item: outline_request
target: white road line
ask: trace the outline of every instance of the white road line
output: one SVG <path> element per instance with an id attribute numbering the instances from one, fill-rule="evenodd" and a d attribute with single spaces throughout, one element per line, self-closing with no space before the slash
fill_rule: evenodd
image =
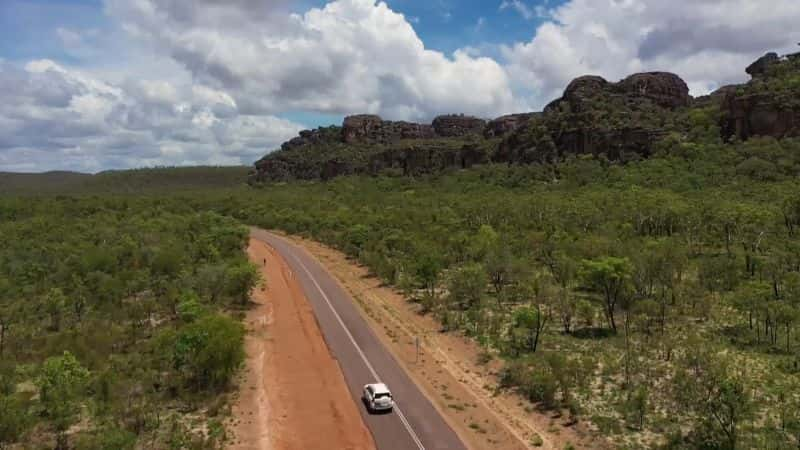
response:
<path id="1" fill-rule="evenodd" d="M 308 276 L 326 302 L 330 309 L 345 332 L 376 381 L 379 381 L 380 378 L 362 350 L 355 340 L 350 331 L 347 327 L 338 313 L 333 306 L 330 300 L 309 270 L 301 260 L 296 255 L 292 254 L 291 255 Z M 395 411 L 412 439 L 416 444 L 420 450 L 426 450 L 397 404 L 395 404 Z"/>

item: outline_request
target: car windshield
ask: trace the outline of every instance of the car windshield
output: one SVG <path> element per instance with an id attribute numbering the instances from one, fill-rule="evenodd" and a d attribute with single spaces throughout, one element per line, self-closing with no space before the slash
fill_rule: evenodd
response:
<path id="1" fill-rule="evenodd" d="M 391 394 L 387 393 L 379 393 L 375 395 L 376 400 L 377 399 L 386 398 L 391 398 Z"/>

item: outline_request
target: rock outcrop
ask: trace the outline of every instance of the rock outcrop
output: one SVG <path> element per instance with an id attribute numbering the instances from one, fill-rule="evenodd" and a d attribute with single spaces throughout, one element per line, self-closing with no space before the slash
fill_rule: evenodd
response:
<path id="1" fill-rule="evenodd" d="M 358 173 L 378 173 L 384 170 L 394 170 L 406 175 L 413 175 L 439 171 L 448 168 L 464 168 L 490 160 L 485 148 L 469 144 L 470 140 L 481 139 L 487 125 L 486 120 L 464 115 L 447 115 L 436 117 L 430 125 L 401 121 L 386 121 L 376 115 L 353 115 L 345 118 L 341 127 L 329 127 L 301 131 L 298 136 L 281 145 L 281 151 L 270 154 L 255 163 L 255 169 L 251 176 L 252 182 L 275 181 L 294 179 L 329 179 L 337 176 Z M 506 130 L 513 129 L 513 125 L 507 125 Z"/>
<path id="2" fill-rule="evenodd" d="M 481 134 L 486 124 L 485 120 L 470 116 L 458 115 L 446 115 L 437 117 L 431 122 L 437 136 L 442 137 L 459 137 L 474 134 Z"/>
<path id="3" fill-rule="evenodd" d="M 496 137 L 501 137 L 515 130 L 529 121 L 533 117 L 540 113 L 523 113 L 521 114 L 513 114 L 502 116 L 490 121 L 486 126 L 483 133 L 484 137 L 488 139 Z"/>
<path id="4" fill-rule="evenodd" d="M 753 78 L 761 76 L 766 74 L 768 67 L 780 61 L 778 54 L 774 52 L 770 52 L 761 57 L 751 64 L 744 71 Z"/>
<path id="5" fill-rule="evenodd" d="M 356 115 L 346 117 L 343 122 L 342 129 L 342 140 L 347 143 L 359 141 L 375 135 L 378 129 L 382 128 L 383 122 L 379 116 L 375 115 Z"/>
<path id="6" fill-rule="evenodd" d="M 599 76 L 583 76 L 575 79 L 566 88 L 562 97 L 548 104 L 541 115 L 533 117 L 503 140 L 493 158 L 497 162 L 550 162 L 571 154 L 603 154 L 610 159 L 622 161 L 649 156 L 654 143 L 664 136 L 663 119 L 678 109 L 689 106 L 692 100 L 687 84 L 676 75 L 664 72 L 650 72 L 632 75 L 617 83 L 611 83 Z"/>
<path id="7" fill-rule="evenodd" d="M 402 121 L 385 121 L 376 115 L 354 115 L 345 118 L 342 127 L 342 141 L 346 143 L 393 143 L 401 140 L 414 139 L 431 139 L 443 137 L 458 137 L 482 133 L 486 123 L 483 119 L 461 115 L 446 115 L 436 117 L 431 124 L 421 124 Z"/>
<path id="8" fill-rule="evenodd" d="M 708 95 L 693 99 L 685 82 L 674 73 L 652 72 L 634 74 L 618 82 L 610 82 L 599 76 L 588 75 L 574 79 L 565 89 L 563 95 L 546 106 L 543 111 L 501 116 L 488 122 L 479 118 L 461 115 L 438 116 L 429 124 L 384 120 L 376 115 L 356 115 L 345 118 L 342 125 L 303 131 L 296 137 L 283 144 L 280 150 L 266 156 L 257 162 L 251 180 L 258 182 L 297 179 L 329 179 L 340 175 L 382 173 L 411 176 L 469 167 L 490 162 L 516 164 L 547 163 L 582 154 L 603 155 L 610 160 L 623 162 L 651 156 L 656 143 L 670 132 L 689 133 L 694 123 L 690 109 L 703 110 L 699 117 L 719 117 L 722 138 L 743 140 L 755 136 L 792 137 L 800 134 L 800 54 L 781 56 L 769 52 L 745 69 L 753 78 L 748 84 L 725 86 Z"/>
<path id="9" fill-rule="evenodd" d="M 726 91 L 721 107 L 722 117 L 720 125 L 724 139 L 730 139 L 735 137 L 741 140 L 746 140 L 754 136 L 765 136 L 777 138 L 794 137 L 800 136 L 800 84 L 793 80 L 800 79 L 800 57 L 796 54 L 780 57 L 774 53 L 767 53 L 745 69 L 753 78 L 748 83 Z"/>
<path id="10" fill-rule="evenodd" d="M 746 140 L 754 136 L 768 136 L 776 138 L 793 137 L 800 137 L 800 105 L 790 105 L 770 94 L 762 94 L 740 95 L 734 94 L 727 96 L 723 104 L 724 116 L 722 127 L 724 136 L 728 138 L 735 136 L 741 140 Z"/>
<path id="11" fill-rule="evenodd" d="M 342 140 L 346 143 L 364 142 L 377 143 L 390 143 L 405 139 L 430 139 L 436 137 L 436 133 L 431 125 L 414 123 L 401 121 L 385 121 L 376 115 L 357 115 L 344 118 L 342 129 Z"/>
<path id="12" fill-rule="evenodd" d="M 280 145 L 282 150 L 290 150 L 296 148 L 312 145 L 319 145 L 327 143 L 336 142 L 340 133 L 338 127 L 326 127 L 313 130 L 306 130 L 300 131 L 298 136 Z"/>
<path id="13" fill-rule="evenodd" d="M 586 109 L 584 103 L 588 100 L 603 92 L 610 92 L 609 87 L 610 84 L 603 78 L 599 76 L 587 75 L 575 79 L 568 84 L 561 98 L 555 100 L 544 108 L 544 114 L 551 114 L 558 111 L 564 104 L 568 105 L 571 111 L 577 113 Z"/>
<path id="14" fill-rule="evenodd" d="M 632 75 L 618 83 L 616 87 L 626 95 L 645 98 L 649 99 L 659 106 L 671 109 L 688 106 L 691 101 L 687 84 L 679 77 L 674 74 L 666 72 L 650 72 Z"/>
<path id="15" fill-rule="evenodd" d="M 660 107 L 672 109 L 688 106 L 691 101 L 688 87 L 684 81 L 675 74 L 664 72 L 650 72 L 631 75 L 617 83 L 611 83 L 601 77 L 592 75 L 583 76 L 575 79 L 566 88 L 562 97 L 552 102 L 545 108 L 544 113 L 551 113 L 565 103 L 569 105 L 571 112 L 578 113 L 591 109 L 596 109 L 591 104 L 593 100 L 604 97 L 611 97 L 635 101 L 648 100 Z"/>

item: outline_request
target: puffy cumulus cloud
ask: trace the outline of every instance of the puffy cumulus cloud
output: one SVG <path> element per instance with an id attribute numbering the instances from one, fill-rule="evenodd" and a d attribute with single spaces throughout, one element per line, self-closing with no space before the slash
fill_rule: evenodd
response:
<path id="1" fill-rule="evenodd" d="M 182 0 L 107 0 L 108 11 L 121 20 L 132 35 L 155 42 L 204 84 L 228 93 L 241 110 L 253 114 L 269 114 L 288 109 L 340 114 L 370 112 L 396 119 L 428 119 L 443 112 L 462 112 L 493 117 L 515 108 L 506 71 L 493 59 L 473 56 L 462 50 L 449 55 L 426 49 L 407 19 L 381 2 L 373 0 L 337 0 L 299 14 L 288 13 L 289 1 L 238 0 L 229 2 Z"/>
<path id="2" fill-rule="evenodd" d="M 800 39 L 800 3 L 796 0 L 771 0 L 768 5 L 753 0 L 572 0 L 549 12 L 552 19 L 539 27 L 531 41 L 506 47 L 503 51 L 509 73 L 515 82 L 534 91 L 534 103 L 538 106 L 560 94 L 565 85 L 575 77 L 586 74 L 597 74 L 613 80 L 635 72 L 649 70 L 665 70 L 677 73 L 687 81 L 694 95 L 704 94 L 721 85 L 744 81 L 747 77 L 744 71 L 746 65 L 768 50 L 789 52 Z"/>
<path id="3" fill-rule="evenodd" d="M 31 61 L 23 67 L 0 61 L 0 126 L 0 170 L 33 171 L 64 169 L 88 171 L 149 165 L 232 164 L 248 164 L 296 133 L 302 128 L 297 124 L 271 116 L 252 117 L 240 114 L 234 101 L 226 94 L 202 85 L 180 88 L 163 81 L 139 80 L 116 86 L 61 66 L 49 60 Z"/>

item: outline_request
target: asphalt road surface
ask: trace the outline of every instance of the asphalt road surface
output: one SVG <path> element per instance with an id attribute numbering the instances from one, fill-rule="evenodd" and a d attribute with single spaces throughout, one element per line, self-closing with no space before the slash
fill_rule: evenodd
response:
<path id="1" fill-rule="evenodd" d="M 262 230 L 252 229 L 251 236 L 274 247 L 286 260 L 303 288 L 334 358 L 338 360 L 352 396 L 358 405 L 364 420 L 380 450 L 458 450 L 467 448 L 380 341 L 360 314 L 351 298 L 335 281 L 307 252 L 284 239 Z M 394 411 L 387 414 L 368 414 L 361 398 L 363 385 L 378 381 L 386 383 L 392 392 L 396 403 Z"/>

